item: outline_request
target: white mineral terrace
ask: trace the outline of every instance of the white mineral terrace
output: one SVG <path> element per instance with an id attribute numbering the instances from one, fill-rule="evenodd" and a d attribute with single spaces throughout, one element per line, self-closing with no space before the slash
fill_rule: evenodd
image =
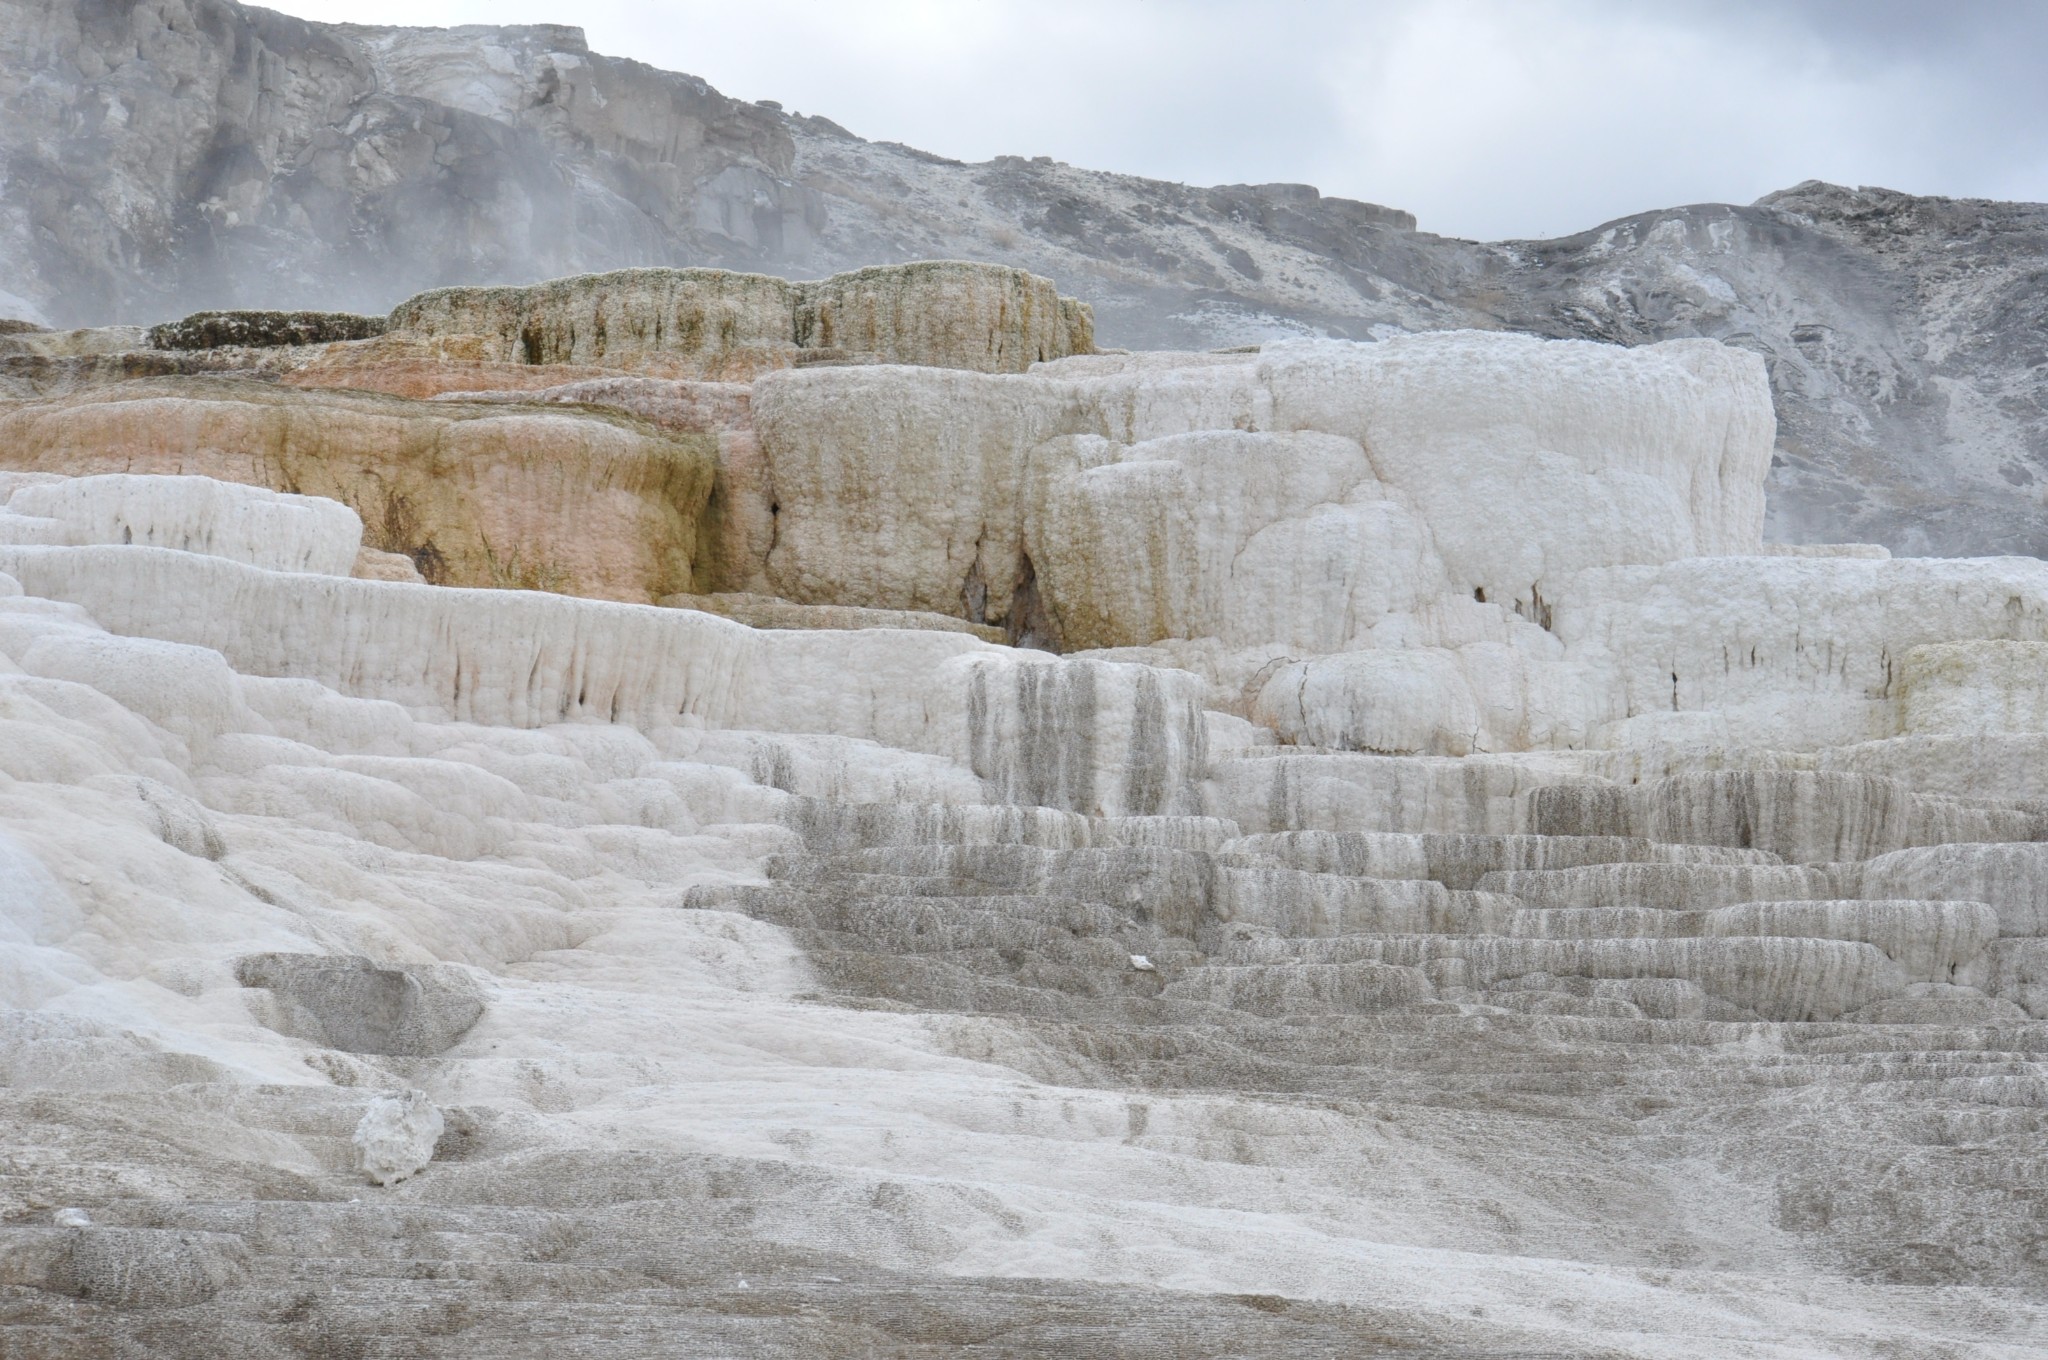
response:
<path id="1" fill-rule="evenodd" d="M 1705 340 L 1635 348 L 1456 331 L 1369 344 L 1292 341 L 1247 354 L 1068 357 L 1009 374 L 884 365 L 793 368 L 754 383 L 752 462 L 722 474 L 749 591 L 802 605 L 951 613 L 1058 652 L 930 628 L 758 629 L 699 610 L 363 578 L 361 521 L 340 503 L 195 477 L 7 475 L 0 483 L 0 1246 L 0 1279 L 22 1355 L 152 1354 L 150 1338 L 204 1325 L 232 1354 L 335 1355 L 861 1354 L 1036 1346 L 1084 1355 L 2022 1356 L 2048 1347 L 2048 562 L 1765 549 L 1760 538 L 1775 422 L 1761 359 Z"/>

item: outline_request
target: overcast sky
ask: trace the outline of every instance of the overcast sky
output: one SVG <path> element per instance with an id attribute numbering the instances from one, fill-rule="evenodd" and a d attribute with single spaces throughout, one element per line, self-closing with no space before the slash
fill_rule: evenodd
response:
<path id="1" fill-rule="evenodd" d="M 289 0 L 275 7 L 309 18 L 407 24 L 558 22 L 583 26 L 594 49 L 702 76 L 728 94 L 827 116 L 866 138 L 899 141 L 969 161 L 1010 153 L 1199 184 L 1288 180 L 1415 211 L 1425 230 L 1487 239 L 1567 234 L 1631 212 L 1700 201 L 1746 201 L 1810 177 L 1947 195 L 2048 200 L 2048 3 L 2038 0 L 1151 0 Z"/>

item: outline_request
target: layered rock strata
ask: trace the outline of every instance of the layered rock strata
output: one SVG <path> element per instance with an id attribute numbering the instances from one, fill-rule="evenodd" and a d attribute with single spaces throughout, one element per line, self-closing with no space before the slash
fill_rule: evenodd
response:
<path id="1" fill-rule="evenodd" d="M 195 313 L 180 320 L 151 327 L 146 336 L 148 348 L 166 350 L 202 350 L 226 347 L 266 347 L 310 345 L 369 339 L 384 333 L 387 327 L 385 318 L 326 312 L 279 312 L 239 310 Z"/>
<path id="2" fill-rule="evenodd" d="M 480 336 L 483 362 L 669 368 L 671 376 L 725 378 L 854 354 L 871 362 L 916 364 L 988 372 L 1021 372 L 1038 362 L 1094 352 L 1090 314 L 1085 304 L 1060 296 L 1049 281 L 1015 269 L 950 260 L 866 269 L 810 283 L 712 269 L 674 270 L 643 269 L 568 278 L 526 288 L 453 288 L 430 291 L 399 304 L 386 332 L 398 341 Z"/>
<path id="3" fill-rule="evenodd" d="M 644 603 L 667 595 L 760 594 L 776 504 L 752 438 L 747 384 L 757 373 L 800 364 L 903 363 L 1008 373 L 1091 349 L 1087 308 L 1023 271 L 949 261 L 875 268 L 810 284 L 713 270 L 646 270 L 511 289 L 440 290 L 404 303 L 389 320 L 314 313 L 209 312 L 155 328 L 0 336 L 0 445 L 0 465 L 19 471 L 191 473 L 340 498 L 362 515 L 371 551 L 406 556 L 430 583 L 524 588 Z M 549 408 L 476 412 L 461 401 L 472 392 L 495 404 Z"/>
<path id="4" fill-rule="evenodd" d="M 657 429 L 620 412 L 560 412 L 413 402 L 366 393 L 298 392 L 248 380 L 136 380 L 71 398 L 0 406 L 0 443 L 10 468 L 35 472 L 201 475 L 339 500 L 360 515 L 369 547 L 411 558 L 424 578 L 437 583 L 537 589 L 642 601 L 693 588 L 699 522 L 716 474 L 715 438 Z"/>

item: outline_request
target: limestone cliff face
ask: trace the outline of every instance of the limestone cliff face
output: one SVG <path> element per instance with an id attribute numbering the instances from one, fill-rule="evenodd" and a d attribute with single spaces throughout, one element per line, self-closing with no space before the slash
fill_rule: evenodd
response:
<path id="1" fill-rule="evenodd" d="M 421 403 L 372 394 L 296 392 L 261 383 L 230 380 L 148 380 L 63 400 L 27 402 L 0 409 L 0 438 L 9 468 L 74 475 L 110 472 L 195 474 L 341 501 L 360 514 L 370 548 L 407 555 L 431 583 L 526 588 L 638 601 L 693 588 L 699 521 L 714 478 L 717 444 L 712 436 L 662 431 L 624 414 Z"/>
<path id="2" fill-rule="evenodd" d="M 727 99 L 702 81 L 591 52 L 573 27 L 382 29 L 311 24 L 223 0 L 116 6 L 7 0 L 0 21 L 0 312 L 59 325 L 163 321 L 200 308 L 261 306 L 382 312 L 423 288 L 520 284 L 587 271 L 699 265 L 810 278 L 938 253 L 1022 267 L 1093 303 L 1103 344 L 1194 350 L 1294 335 L 1347 337 L 1474 326 L 1635 344 L 1695 336 L 1726 340 L 1762 355 L 1770 370 L 1782 441 L 1769 485 L 1773 539 L 1877 542 L 1911 553 L 2048 552 L 2040 492 L 2048 473 L 2037 263 L 2048 244 L 2048 215 L 2037 205 L 1945 200 L 1808 183 L 1748 205 L 1699 205 L 1645 213 L 1553 241 L 1480 244 L 1419 233 L 1411 215 L 1287 184 L 1187 187 L 1011 156 L 971 165 L 855 136 L 830 121 Z M 819 345 L 888 352 L 851 314 Z"/>
<path id="3" fill-rule="evenodd" d="M 779 594 L 805 602 L 941 610 L 1030 630 L 1062 648 L 1138 646 L 1173 638 L 1333 652 L 1358 645 L 1388 618 L 1410 618 L 1448 597 L 1542 621 L 1568 578 L 1588 567 L 1760 550 L 1764 507 L 1758 489 L 1770 456 L 1772 424 L 1761 365 L 1740 351 L 1699 341 L 1629 349 L 1461 332 L 1367 344 L 1292 341 L 1240 356 L 1164 356 L 1123 368 L 1087 359 L 1044 365 L 1016 378 L 879 366 L 777 374 L 756 383 L 751 410 L 778 522 L 765 573 Z M 1513 497 L 1476 501 L 1472 486 L 1514 485 Z"/>
<path id="4" fill-rule="evenodd" d="M 2040 704 L 2017 680 L 2032 660 L 1972 648 L 2048 640 L 2038 562 L 1894 562 L 1878 547 L 1767 552 L 1762 537 L 1774 430 L 1767 365 L 1741 348 L 1693 339 L 1632 348 L 1480 331 L 1273 343 L 1254 353 L 1073 355 L 1013 372 L 975 371 L 1060 308 L 1044 282 L 949 266 L 893 269 L 818 286 L 714 273 L 562 281 L 536 290 L 429 295 L 373 340 L 180 352 L 176 361 L 236 366 L 242 377 L 97 375 L 74 391 L 0 406 L 0 463 L 26 473 L 201 473 L 279 491 L 331 495 L 361 515 L 370 552 L 402 555 L 433 584 L 511 586 L 640 603 L 666 601 L 778 626 L 885 630 L 934 622 L 1034 648 L 1192 672 L 1209 707 L 1296 744 L 1350 751 L 1457 756 L 1717 740 L 1797 752 L 1906 738 L 1956 740 L 1959 708 L 2030 721 Z M 721 364 L 751 343 L 738 321 L 670 330 L 692 299 L 770 298 L 763 327 L 883 291 L 930 304 L 890 342 L 959 366 L 847 361 L 772 368 L 750 384 L 655 376 L 636 368 Z M 28 334 L 9 341 L 59 350 L 37 361 L 105 365 L 138 353 L 95 353 L 105 337 Z M 1000 322 L 1019 291 L 1052 303 Z M 1917 648 L 1964 647 L 1938 666 Z"/>
<path id="5" fill-rule="evenodd" d="M 811 284 L 715 270 L 649 270 L 565 279 L 526 289 L 440 289 L 400 305 L 387 328 L 358 317 L 252 312 L 204 313 L 152 330 L 23 331 L 0 337 L 0 364 L 18 401 L 0 406 L 1 464 L 19 471 L 193 472 L 277 489 L 333 495 L 363 514 L 371 552 L 402 554 L 433 584 L 514 586 L 644 602 L 670 596 L 773 592 L 766 565 L 779 533 L 777 496 L 753 432 L 748 384 L 703 380 L 819 362 L 901 373 L 905 364 L 1007 373 L 1091 349 L 1088 310 L 1040 278 L 1002 267 L 933 262 L 871 269 Z M 859 581 L 840 580 L 823 602 L 862 608 Z M 978 495 L 963 492 L 962 514 L 980 515 Z"/>
<path id="6" fill-rule="evenodd" d="M 1076 299 L 1061 297 L 1052 282 L 1016 268 L 930 260 L 909 265 L 873 267 L 834 276 L 814 285 L 800 285 L 797 332 L 805 347 L 870 355 L 880 362 L 968 369 L 983 372 L 1024 372 L 1034 363 L 1094 353 L 1092 307 Z"/>
<path id="7" fill-rule="evenodd" d="M 931 261 L 862 270 L 813 283 L 719 270 L 632 270 L 562 279 L 523 288 L 455 288 L 430 291 L 400 304 L 391 315 L 388 334 L 400 342 L 480 337 L 477 358 L 491 363 L 582 364 L 712 379 L 750 378 L 758 372 L 852 354 L 866 361 L 1019 373 L 1035 362 L 1094 352 L 1089 308 L 1060 296 L 1049 281 L 1013 268 L 952 261 Z"/>
<path id="8" fill-rule="evenodd" d="M 478 359 L 491 363 L 618 365 L 667 361 L 679 369 L 669 376 L 752 377 L 754 372 L 788 365 L 794 359 L 797 286 L 784 279 L 717 270 L 640 270 L 566 278 L 527 287 L 438 289 L 402 302 L 392 313 L 390 333 L 394 339 L 424 341 L 453 337 L 476 337 Z"/>

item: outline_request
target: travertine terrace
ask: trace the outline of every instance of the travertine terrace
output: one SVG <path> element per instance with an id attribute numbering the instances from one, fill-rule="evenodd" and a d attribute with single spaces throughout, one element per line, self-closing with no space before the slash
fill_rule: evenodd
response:
<path id="1" fill-rule="evenodd" d="M 0 427 L 0 1341 L 9 1355 L 2015 1356 L 2041 1353 L 2048 1265 L 2048 566 L 2033 558 L 1893 560 L 1882 548 L 1764 544 L 1774 408 L 1761 359 L 1707 339 L 1622 347 L 1470 331 L 1208 353 L 1094 353 L 1085 307 L 1017 271 L 944 263 L 817 285 L 672 270 L 414 300 L 389 318 L 198 318 L 173 331 L 48 335 Z"/>

